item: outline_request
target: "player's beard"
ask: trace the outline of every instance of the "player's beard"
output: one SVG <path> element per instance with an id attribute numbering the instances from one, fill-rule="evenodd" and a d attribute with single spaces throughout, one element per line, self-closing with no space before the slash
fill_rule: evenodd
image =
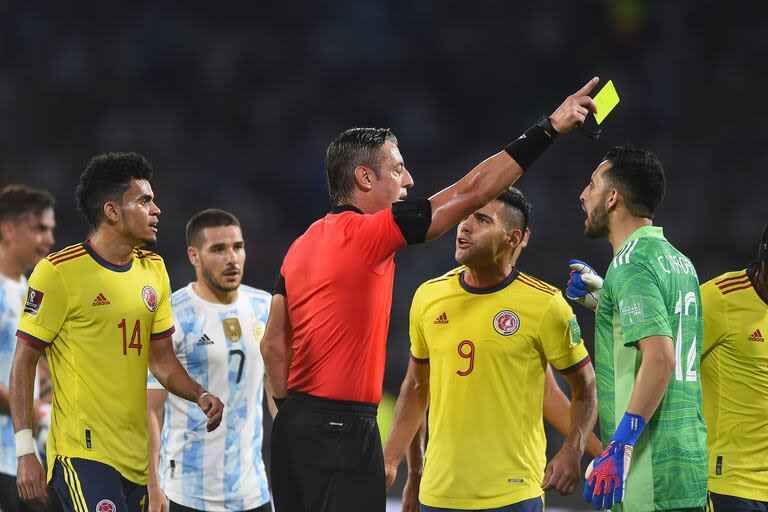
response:
<path id="1" fill-rule="evenodd" d="M 209 268 L 205 264 L 201 264 L 201 268 L 203 275 L 203 277 L 210 288 L 222 293 L 232 292 L 238 289 L 239 283 L 236 285 L 224 285 L 219 282 Z"/>
<path id="2" fill-rule="evenodd" d="M 603 238 L 607 237 L 609 231 L 608 212 L 602 199 L 593 209 L 587 220 L 587 225 L 584 232 L 585 236 L 591 239 Z"/>

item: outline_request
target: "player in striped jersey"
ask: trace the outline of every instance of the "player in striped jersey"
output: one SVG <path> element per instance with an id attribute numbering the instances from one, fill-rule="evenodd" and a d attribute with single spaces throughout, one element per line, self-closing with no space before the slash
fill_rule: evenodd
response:
<path id="1" fill-rule="evenodd" d="M 42 258 L 47 255 L 54 242 L 53 231 L 55 226 L 53 197 L 47 192 L 18 185 L 9 185 L 0 190 L 0 508 L 5 512 L 17 512 L 29 510 L 32 506 L 21 501 L 16 486 L 16 473 L 17 465 L 13 426 L 10 415 L 8 388 L 12 362 L 16 346 L 16 330 L 22 311 L 26 286 L 25 274 Z M 36 417 L 40 416 L 42 405 L 36 402 Z"/>
<path id="2" fill-rule="evenodd" d="M 148 396 L 150 442 L 149 483 L 150 512 L 170 511 L 175 512 L 206 511 L 271 511 L 268 485 L 262 455 L 262 405 L 264 394 L 264 366 L 259 347 L 269 312 L 271 294 L 241 284 L 246 253 L 240 225 L 236 217 L 221 210 L 209 209 L 194 215 L 187 224 L 188 257 L 195 269 L 196 280 L 172 294 L 174 324 L 173 345 L 176 355 L 191 375 L 223 400 L 226 405 L 221 427 L 211 434 L 205 433 L 205 415 L 192 404 L 168 393 L 150 374 Z"/>
<path id="3" fill-rule="evenodd" d="M 701 363 L 704 413 L 708 429 L 707 443 L 709 452 L 708 511 L 721 512 L 768 511 L 768 371 L 768 244 L 768 226 L 765 226 L 757 258 L 746 270 L 728 272 L 709 281 L 701 286 L 702 305 L 704 318 L 703 354 Z"/>
<path id="4" fill-rule="evenodd" d="M 398 402 L 395 422 L 384 453 L 388 482 L 393 482 L 399 460 L 413 437 L 428 402 L 430 438 L 419 496 L 423 511 L 477 509 L 516 512 L 541 511 L 543 490 L 552 488 L 566 494 L 574 491 L 579 479 L 579 462 L 596 416 L 593 371 L 574 315 L 558 290 L 514 268 L 511 261 L 526 229 L 530 207 L 518 190 L 511 189 L 458 224 L 456 259 L 464 265 L 424 284 L 416 291 L 411 310 L 411 360 Z M 562 447 L 546 468 L 542 407 L 547 360 L 566 376 L 573 389 L 573 428 Z"/>

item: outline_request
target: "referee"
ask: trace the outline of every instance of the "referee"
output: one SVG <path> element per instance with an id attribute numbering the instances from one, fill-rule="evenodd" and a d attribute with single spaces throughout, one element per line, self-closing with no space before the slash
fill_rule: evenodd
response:
<path id="1" fill-rule="evenodd" d="M 462 179 L 428 199 L 407 199 L 407 191 L 414 183 L 399 151 L 397 139 L 389 129 L 355 128 L 343 132 L 327 149 L 325 164 L 332 212 L 311 225 L 292 245 L 285 256 L 273 294 L 270 316 L 261 345 L 266 371 L 280 409 L 274 422 L 271 440 L 271 476 L 276 512 L 385 511 L 385 477 L 381 442 L 376 421 L 376 410 L 381 398 L 394 271 L 394 254 L 404 246 L 434 240 L 507 189 L 552 143 L 554 138 L 582 123 L 589 112 L 597 109 L 589 94 L 599 80 L 595 77 L 563 102 L 549 118 L 544 117 L 503 150 L 480 163 Z"/>

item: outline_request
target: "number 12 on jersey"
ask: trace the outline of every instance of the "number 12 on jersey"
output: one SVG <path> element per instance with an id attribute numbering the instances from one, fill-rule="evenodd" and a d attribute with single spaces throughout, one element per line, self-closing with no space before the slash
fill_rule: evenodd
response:
<path id="1" fill-rule="evenodd" d="M 136 320 L 133 327 L 130 340 L 128 344 L 127 335 L 127 328 L 126 319 L 122 319 L 122 321 L 116 326 L 122 330 L 122 354 L 127 355 L 128 349 L 136 349 L 140 357 L 143 346 L 141 342 L 141 331 L 140 320 Z"/>
<path id="2" fill-rule="evenodd" d="M 695 333 L 687 355 L 687 370 L 685 376 L 683 376 L 682 360 L 683 346 L 683 316 L 689 316 L 690 312 L 690 307 L 693 306 L 693 315 L 697 316 L 697 309 L 696 296 L 694 292 L 688 292 L 683 298 L 683 292 L 678 290 L 678 298 L 675 307 L 675 314 L 679 315 L 678 320 L 678 328 L 675 340 L 675 379 L 678 381 L 697 381 L 697 373 L 694 368 L 697 354 L 696 349 L 697 343 Z"/>

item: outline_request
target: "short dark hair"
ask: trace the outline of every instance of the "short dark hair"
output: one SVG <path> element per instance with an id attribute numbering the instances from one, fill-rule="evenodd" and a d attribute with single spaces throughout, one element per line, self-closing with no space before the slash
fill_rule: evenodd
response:
<path id="1" fill-rule="evenodd" d="M 525 232 L 529 224 L 533 207 L 520 190 L 514 187 L 510 187 L 497 197 L 496 200 L 500 201 L 506 205 L 508 212 L 506 222 L 511 227 L 516 227 Z"/>
<path id="2" fill-rule="evenodd" d="M 611 162 L 611 167 L 604 175 L 616 188 L 620 190 L 630 213 L 638 217 L 653 218 L 656 209 L 662 201 L 665 193 L 665 176 L 663 166 L 658 156 L 651 152 L 630 144 L 611 147 L 602 160 Z"/>
<path id="3" fill-rule="evenodd" d="M 240 227 L 240 223 L 236 216 L 230 213 L 220 209 L 211 208 L 199 212 L 191 217 L 186 226 L 186 235 L 187 245 L 198 247 L 202 244 L 202 230 L 209 227 L 234 226 Z"/>
<path id="4" fill-rule="evenodd" d="M 120 201 L 123 195 L 130 187 L 130 183 L 132 179 L 151 181 L 153 173 L 152 165 L 140 154 L 131 152 L 127 153 L 114 152 L 100 155 L 93 157 L 82 174 L 76 192 L 76 199 L 78 208 L 93 228 L 97 228 L 103 220 L 103 205 L 108 201 Z"/>
<path id="5" fill-rule="evenodd" d="M 18 184 L 4 186 L 0 192 L 0 223 L 7 221 L 17 222 L 26 215 L 31 214 L 40 215 L 44 210 L 55 207 L 55 201 L 52 195 L 48 191 L 34 188 Z"/>
<path id="6" fill-rule="evenodd" d="M 329 146 L 326 153 L 325 162 L 327 182 L 330 200 L 333 206 L 337 205 L 349 200 L 354 188 L 354 171 L 357 166 L 363 165 L 371 167 L 378 178 L 378 166 L 380 158 L 378 151 L 385 142 L 389 141 L 397 146 L 398 142 L 393 132 L 388 128 L 351 128 L 341 133 Z"/>

